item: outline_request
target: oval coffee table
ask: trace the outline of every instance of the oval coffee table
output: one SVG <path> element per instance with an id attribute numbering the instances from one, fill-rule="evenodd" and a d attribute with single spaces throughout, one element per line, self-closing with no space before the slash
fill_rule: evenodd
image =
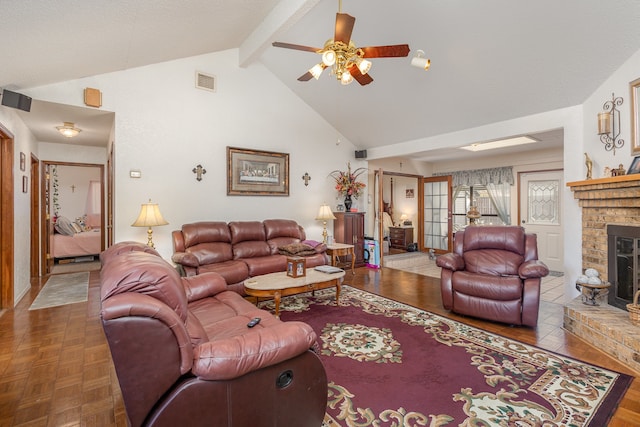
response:
<path id="1" fill-rule="evenodd" d="M 333 287 L 336 287 L 336 305 L 339 305 L 339 301 L 341 284 L 346 273 L 342 270 L 336 273 L 325 273 L 311 268 L 306 270 L 306 275 L 302 277 L 294 278 L 287 276 L 285 272 L 280 272 L 257 276 L 245 280 L 244 285 L 246 294 L 252 296 L 260 298 L 273 298 L 275 305 L 275 315 L 279 318 L 280 303 L 281 297 L 286 296 Z"/>

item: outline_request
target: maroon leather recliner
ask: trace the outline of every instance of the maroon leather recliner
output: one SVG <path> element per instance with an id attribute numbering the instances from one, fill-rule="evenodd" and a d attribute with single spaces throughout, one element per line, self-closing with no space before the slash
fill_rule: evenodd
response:
<path id="1" fill-rule="evenodd" d="M 124 242 L 113 246 L 101 254 L 101 318 L 122 393 L 130 426 L 320 426 L 327 408 L 327 377 L 320 359 L 310 348 L 316 344 L 316 334 L 310 326 L 302 322 L 282 322 L 268 312 L 259 309 L 235 292 L 227 290 L 227 283 L 218 273 L 205 273 L 185 279 L 154 251 L 132 242 Z M 261 318 L 257 325 L 248 327 L 253 318 Z"/>
<path id="2" fill-rule="evenodd" d="M 536 327 L 539 307 L 541 278 L 547 276 L 549 271 L 546 265 L 538 259 L 536 234 L 525 233 L 524 228 L 517 226 L 470 226 L 455 234 L 453 252 L 439 256 L 435 262 L 441 269 L 441 289 L 444 308 L 456 313 L 516 325 Z"/>

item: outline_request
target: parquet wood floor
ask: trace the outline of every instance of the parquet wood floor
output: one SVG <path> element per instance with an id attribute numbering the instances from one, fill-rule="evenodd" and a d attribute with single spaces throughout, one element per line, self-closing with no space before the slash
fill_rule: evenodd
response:
<path id="1" fill-rule="evenodd" d="M 126 426 L 126 418 L 117 380 L 99 317 L 99 272 L 93 271 L 90 277 L 88 302 L 34 311 L 27 310 L 44 283 L 44 279 L 33 281 L 31 290 L 13 310 L 7 310 L 0 318 L 0 426 Z M 562 329 L 562 308 L 561 304 L 542 302 L 540 311 L 539 324 L 537 329 L 514 327 L 449 314 L 441 305 L 438 279 L 392 269 L 375 270 L 361 268 L 356 270 L 356 276 L 346 276 L 346 283 L 403 302 L 497 333 L 595 364 L 636 376 L 640 374 L 625 366 Z M 640 384 L 635 379 L 609 424 L 613 426 L 640 426 Z"/>

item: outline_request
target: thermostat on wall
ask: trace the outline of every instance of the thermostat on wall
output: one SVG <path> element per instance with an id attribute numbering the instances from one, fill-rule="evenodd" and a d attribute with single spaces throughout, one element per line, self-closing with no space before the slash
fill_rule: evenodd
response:
<path id="1" fill-rule="evenodd" d="M 141 171 L 139 170 L 130 170 L 130 177 L 133 178 L 141 178 Z"/>

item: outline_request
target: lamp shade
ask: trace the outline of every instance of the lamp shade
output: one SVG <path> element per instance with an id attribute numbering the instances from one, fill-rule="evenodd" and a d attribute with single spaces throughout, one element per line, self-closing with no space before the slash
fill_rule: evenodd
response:
<path id="1" fill-rule="evenodd" d="M 150 199 L 148 203 L 142 204 L 140 212 L 138 217 L 132 225 L 138 227 L 152 227 L 156 226 L 167 225 L 168 223 L 163 217 L 158 207 L 158 203 L 152 203 Z"/>
<path id="2" fill-rule="evenodd" d="M 320 208 L 318 214 L 316 218 L 316 220 L 323 220 L 323 221 L 336 219 L 331 209 L 327 204 L 323 204 Z"/>

